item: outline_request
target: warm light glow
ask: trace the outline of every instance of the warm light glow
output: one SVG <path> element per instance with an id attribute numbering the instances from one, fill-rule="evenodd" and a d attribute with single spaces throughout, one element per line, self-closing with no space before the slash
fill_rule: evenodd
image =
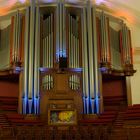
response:
<path id="1" fill-rule="evenodd" d="M 135 19 L 134 18 L 132 14 L 131 16 L 131 13 L 125 11 L 121 11 L 117 10 L 116 11 L 114 15 L 117 17 L 119 17 L 123 19 L 124 20 L 126 20 L 130 23 L 134 24 L 135 23 Z"/>
<path id="2" fill-rule="evenodd" d="M 99 6 L 101 6 L 102 9 L 106 11 L 106 10 L 114 15 L 114 16 L 122 18 L 133 24 L 135 24 L 137 19 L 139 19 L 135 14 L 134 12 L 133 14 L 133 11 L 130 6 L 131 3 L 126 3 L 125 5 L 124 1 L 120 0 L 115 1 L 113 0 L 90 0 L 90 2 Z M 0 16 L 7 14 L 16 3 L 20 3 L 22 4 L 26 2 L 28 0 L 0 0 Z M 57 0 L 38 0 L 38 1 L 46 3 L 55 2 L 57 2 Z M 65 0 L 63 1 L 75 3 L 82 1 L 83 0 Z"/>
<path id="3" fill-rule="evenodd" d="M 0 15 L 5 15 L 11 8 L 16 2 L 18 0 L 0 0 Z"/>
<path id="4" fill-rule="evenodd" d="M 4 15 L 8 12 L 9 12 L 10 9 L 18 2 L 23 3 L 27 1 L 25 0 L 0 0 L 0 16 Z"/>
<path id="5" fill-rule="evenodd" d="M 132 54 L 133 56 L 136 51 L 135 48 L 131 48 L 132 50 Z"/>
<path id="6" fill-rule="evenodd" d="M 136 21 L 134 13 L 130 10 L 132 10 L 131 7 L 127 7 L 121 0 L 117 1 L 111 0 L 95 0 L 95 3 L 100 6 L 102 6 L 102 4 L 105 6 L 101 8 L 104 8 L 102 9 L 106 11 L 106 10 L 113 14 L 114 16 L 122 18 L 124 20 L 128 21 L 130 23 L 135 24 Z"/>

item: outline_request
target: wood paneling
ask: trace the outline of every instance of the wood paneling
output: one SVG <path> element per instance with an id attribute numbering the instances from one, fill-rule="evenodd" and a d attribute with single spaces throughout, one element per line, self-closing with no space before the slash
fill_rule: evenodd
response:
<path id="1" fill-rule="evenodd" d="M 124 76 L 111 76 L 105 75 L 104 77 L 103 75 L 102 82 L 102 88 L 103 86 L 102 92 L 103 96 L 104 110 L 118 110 L 122 109 L 123 111 L 127 105 L 127 97 L 126 84 L 126 80 Z"/>
<path id="2" fill-rule="evenodd" d="M 119 76 L 103 76 L 102 82 L 103 84 L 103 90 L 102 88 L 103 92 L 103 96 L 125 96 L 126 94 L 126 88 L 125 77 Z"/>
<path id="3" fill-rule="evenodd" d="M 0 96 L 4 96 L 13 97 L 18 97 L 19 91 L 18 83 L 4 82 L 0 81 Z"/>

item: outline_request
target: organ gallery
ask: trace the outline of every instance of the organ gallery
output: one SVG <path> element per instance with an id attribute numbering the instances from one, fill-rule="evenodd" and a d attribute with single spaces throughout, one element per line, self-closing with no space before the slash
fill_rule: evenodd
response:
<path id="1" fill-rule="evenodd" d="M 10 77 L 13 79 L 17 79 L 15 83 L 18 94 L 16 95 L 18 98 L 18 113 L 23 114 L 42 114 L 48 120 L 48 124 L 55 122 L 54 118 L 58 118 L 54 115 L 59 115 L 62 120 L 68 120 L 73 114 L 73 119 L 70 123 L 75 124 L 82 114 L 99 114 L 105 110 L 122 108 L 129 104 L 126 80 L 135 73 L 133 66 L 132 46 L 131 39 L 131 33 L 129 28 L 125 22 L 121 19 L 113 16 L 90 2 L 73 2 L 65 0 L 61 1 L 36 2 L 32 0 L 23 6 L 20 6 L 1 18 L 0 21 L 0 73 L 1 81 L 7 80 L 11 87 L 13 82 Z M 108 89 L 110 85 L 113 89 Z M 4 77 L 9 77 L 9 82 L 8 79 Z M 67 117 L 62 118 L 63 115 Z"/>

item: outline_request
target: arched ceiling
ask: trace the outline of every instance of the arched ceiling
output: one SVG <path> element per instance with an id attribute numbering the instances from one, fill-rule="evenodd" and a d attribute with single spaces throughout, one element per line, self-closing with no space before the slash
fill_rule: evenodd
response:
<path id="1" fill-rule="evenodd" d="M 133 24 L 140 24 L 140 7 L 139 9 L 140 4 L 140 0 L 90 0 L 91 2 L 91 3 L 95 4 L 100 8 L 105 10 L 116 16 L 124 19 Z M 16 7 L 18 6 L 16 5 L 24 4 L 30 1 L 31 0 L 0 0 L 0 16 L 6 14 L 11 8 Z M 75 3 L 80 2 L 84 2 L 89 0 L 60 0 L 63 1 L 67 1 Z M 36 0 L 42 2 L 47 2 L 56 1 L 58 0 Z"/>
<path id="2" fill-rule="evenodd" d="M 114 15 L 118 17 L 122 18 L 126 20 L 132 24 L 140 24 L 140 7 L 139 9 L 140 4 L 140 0 L 96 0 L 96 4 L 100 6 L 98 7 L 103 7 L 101 8 L 105 9 Z M 92 2 L 95 2 L 95 0 L 92 0 Z"/>

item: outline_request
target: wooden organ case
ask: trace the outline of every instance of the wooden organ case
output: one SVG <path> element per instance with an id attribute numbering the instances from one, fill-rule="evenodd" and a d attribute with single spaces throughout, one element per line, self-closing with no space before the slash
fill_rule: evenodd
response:
<path id="1" fill-rule="evenodd" d="M 40 84 L 41 91 L 40 100 L 40 112 L 43 114 L 48 114 L 52 110 L 63 110 L 67 111 L 70 110 L 74 110 L 78 114 L 83 114 L 82 89 L 82 66 L 81 55 L 82 51 L 81 40 L 81 33 L 80 29 L 81 25 L 81 19 L 79 9 L 72 8 L 68 8 L 61 4 L 58 11 L 54 8 L 48 8 L 47 12 L 44 7 L 40 10 L 41 12 L 41 53 L 43 54 L 40 58 L 41 67 L 40 69 L 41 73 Z M 57 14 L 60 14 L 60 20 L 55 18 Z M 58 27 L 60 32 L 58 34 Z M 63 13 L 60 13 L 62 9 Z M 60 30 L 64 28 L 66 30 Z M 59 38 L 56 37 L 59 36 Z"/>
<path id="2" fill-rule="evenodd" d="M 120 19 L 116 19 L 111 17 L 105 13 L 101 12 L 97 14 L 96 19 L 97 24 L 98 52 L 98 57 L 100 68 L 102 75 L 102 83 L 101 81 L 102 87 L 102 92 L 103 100 L 104 110 L 122 110 L 128 105 L 130 101 L 131 100 L 127 98 L 128 94 L 126 89 L 129 85 L 126 84 L 129 77 L 127 76 L 131 76 L 136 72 L 133 67 L 133 60 L 132 51 L 131 36 L 129 27 Z"/>
<path id="3" fill-rule="evenodd" d="M 71 3 L 65 0 L 62 2 L 57 2 L 37 3 L 34 1 L 29 2 L 29 5 L 20 10 L 18 8 L 15 13 L 8 15 L 4 18 L 8 19 L 7 25 L 5 25 L 5 20 L 0 20 L 0 75 L 8 76 L 9 74 L 13 75 L 18 72 L 19 81 L 16 86 L 19 86 L 19 112 L 25 114 L 44 114 L 48 116 L 50 110 L 73 110 L 79 114 L 97 114 L 103 111 L 104 96 L 103 94 L 111 96 L 114 94 L 109 89 L 115 85 L 108 86 L 108 81 L 114 80 L 114 83 L 120 83 L 117 81 L 122 81 L 122 86 L 125 82 L 126 77 L 131 76 L 135 73 L 133 66 L 133 62 L 131 38 L 130 31 L 126 24 L 120 19 L 118 19 L 109 15 L 89 2 L 86 2 L 77 4 L 77 2 Z M 121 92 L 124 92 L 123 97 L 127 96 L 122 87 Z"/>

